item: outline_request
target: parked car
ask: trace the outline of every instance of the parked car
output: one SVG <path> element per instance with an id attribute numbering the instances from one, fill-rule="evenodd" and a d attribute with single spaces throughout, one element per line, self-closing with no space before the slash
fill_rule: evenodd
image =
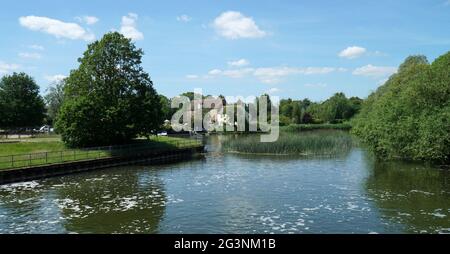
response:
<path id="1" fill-rule="evenodd" d="M 53 132 L 54 129 L 50 126 L 48 125 L 44 125 L 38 129 L 37 129 L 32 130 L 39 133 L 48 133 Z"/>
<path id="2" fill-rule="evenodd" d="M 161 132 L 156 135 L 160 136 L 168 136 L 168 133 L 164 131 L 165 132 Z"/>

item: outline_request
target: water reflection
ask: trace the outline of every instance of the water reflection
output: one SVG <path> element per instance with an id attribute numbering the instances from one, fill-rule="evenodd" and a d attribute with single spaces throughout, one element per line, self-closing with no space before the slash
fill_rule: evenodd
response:
<path id="1" fill-rule="evenodd" d="M 38 233 L 47 232 L 62 233 L 66 232 L 73 233 L 154 233 L 158 231 L 159 223 L 164 214 L 167 200 L 163 182 L 151 171 L 147 171 L 137 167 L 127 167 L 126 169 L 120 168 L 112 169 L 108 171 L 101 171 L 23 183 L 0 186 L 0 232 L 17 233 Z"/>
<path id="2" fill-rule="evenodd" d="M 402 223 L 405 227 L 405 232 L 416 233 L 450 233 L 450 171 L 435 167 L 402 162 L 393 162 L 387 163 L 373 162 L 373 169 L 366 182 L 367 193 L 371 196 L 384 217 L 388 218 L 391 222 Z"/>
<path id="3" fill-rule="evenodd" d="M 63 185 L 57 192 L 58 204 L 65 219 L 64 226 L 68 232 L 89 233 L 153 233 L 157 231 L 159 223 L 164 213 L 166 198 L 163 183 L 156 177 L 152 177 L 151 172 L 139 172 L 138 168 L 128 168 L 125 170 L 117 170 L 116 174 L 102 175 Z"/>
<path id="4" fill-rule="evenodd" d="M 445 233 L 450 231 L 450 172 L 436 168 L 406 163 L 378 163 L 368 153 L 357 147 L 333 157 L 264 156 L 228 154 L 220 152 L 221 139 L 229 137 L 211 136 L 206 141 L 209 153 L 205 158 L 166 165 L 139 167 L 122 167 L 29 182 L 0 186 L 0 233 L 372 233 L 411 233 L 416 232 Z"/>

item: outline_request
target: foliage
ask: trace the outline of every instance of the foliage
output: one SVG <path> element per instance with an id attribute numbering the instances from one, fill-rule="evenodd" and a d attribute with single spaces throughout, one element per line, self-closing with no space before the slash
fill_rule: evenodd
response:
<path id="1" fill-rule="evenodd" d="M 378 158 L 387 159 L 399 158 L 411 160 L 420 160 L 446 163 L 450 162 L 450 52 L 437 59 L 430 65 L 424 56 L 409 56 L 400 67 L 398 73 L 391 76 L 389 80 L 365 101 L 359 115 L 354 121 L 354 127 L 353 132 L 372 148 Z"/>
<path id="2" fill-rule="evenodd" d="M 291 99 L 285 99 L 280 101 L 280 121 L 282 125 L 297 124 L 309 124 L 316 123 L 314 124 L 329 123 L 340 123 L 351 118 L 359 112 L 363 100 L 357 97 L 348 98 L 342 93 L 337 93 L 322 103 L 314 103 L 307 99 L 295 101 Z"/>
<path id="3" fill-rule="evenodd" d="M 55 119 L 56 119 L 64 100 L 64 85 L 65 85 L 64 81 L 60 81 L 51 86 L 48 90 L 48 92 L 44 97 L 47 109 L 47 123 L 52 125 Z"/>
<path id="4" fill-rule="evenodd" d="M 162 123 L 162 118 L 160 100 L 148 75 L 141 66 L 142 50 L 137 48 L 131 41 L 119 33 L 115 32 L 107 34 L 100 40 L 89 45 L 82 58 L 79 59 L 80 65 L 78 69 L 72 70 L 69 77 L 65 80 L 66 84 L 64 90 L 64 102 L 56 122 L 56 126 L 62 136 L 63 142 L 72 147 L 81 147 L 107 145 L 127 143 L 132 139 L 139 135 L 147 136 L 159 127 Z"/>
<path id="5" fill-rule="evenodd" d="M 24 73 L 15 73 L 3 77 L 0 82 L 0 128 L 4 128 L 8 129 L 22 127 L 35 127 L 42 124 L 45 114 L 45 108 L 43 99 L 39 94 L 39 87 L 31 77 Z"/>

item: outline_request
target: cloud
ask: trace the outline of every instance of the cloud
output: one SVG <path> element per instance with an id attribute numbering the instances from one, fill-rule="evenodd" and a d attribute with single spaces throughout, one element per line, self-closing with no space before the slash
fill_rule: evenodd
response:
<path id="1" fill-rule="evenodd" d="M 58 38 L 64 38 L 74 40 L 81 40 L 90 41 L 95 39 L 95 35 L 92 33 L 86 30 L 79 25 L 75 23 L 67 23 L 56 19 L 52 19 L 47 17 L 30 16 L 19 17 L 19 21 L 22 26 L 27 28 L 33 31 L 38 31 L 46 33 L 54 36 Z"/>
<path id="2" fill-rule="evenodd" d="M 41 54 L 37 53 L 31 53 L 25 52 L 21 52 L 20 54 L 19 52 L 19 57 L 26 59 L 39 59 L 43 56 Z"/>
<path id="3" fill-rule="evenodd" d="M 255 71 L 254 70 L 253 68 L 242 68 L 244 69 L 227 70 L 223 71 L 222 74 L 227 77 L 232 78 L 241 78 L 251 74 Z"/>
<path id="4" fill-rule="evenodd" d="M 297 73 L 299 71 L 295 68 L 287 67 L 268 67 L 266 68 L 259 68 L 255 70 L 254 74 L 261 82 L 271 84 L 280 82 L 281 79 L 287 76 Z"/>
<path id="5" fill-rule="evenodd" d="M 397 72 L 397 68 L 396 67 L 382 66 L 374 66 L 370 64 L 365 66 L 358 68 L 353 71 L 353 75 L 365 76 L 374 77 L 384 77 L 389 76 Z"/>
<path id="6" fill-rule="evenodd" d="M 222 71 L 218 69 L 214 69 L 210 71 L 207 73 L 210 75 L 219 75 L 223 72 Z"/>
<path id="7" fill-rule="evenodd" d="M 228 65 L 234 67 L 241 67 L 246 66 L 250 64 L 248 60 L 244 59 L 241 59 L 237 60 L 228 62 Z"/>
<path id="8" fill-rule="evenodd" d="M 88 25 L 92 25 L 96 24 L 99 20 L 100 19 L 94 16 L 84 16 L 82 17 L 75 17 L 75 19 L 79 22 L 80 22 L 84 23 Z"/>
<path id="9" fill-rule="evenodd" d="M 45 48 L 43 46 L 35 44 L 29 46 L 30 49 L 43 51 Z"/>
<path id="10" fill-rule="evenodd" d="M 185 78 L 190 79 L 197 79 L 200 77 L 198 75 L 190 74 L 185 76 L 187 77 Z"/>
<path id="11" fill-rule="evenodd" d="M 0 74 L 5 74 L 16 70 L 19 69 L 20 66 L 16 64 L 11 64 L 5 63 L 0 61 Z"/>
<path id="12" fill-rule="evenodd" d="M 308 83 L 304 85 L 305 87 L 316 88 L 322 88 L 327 87 L 327 84 L 325 83 Z"/>
<path id="13" fill-rule="evenodd" d="M 280 82 L 284 78 L 288 76 L 297 74 L 304 75 L 315 75 L 326 74 L 340 70 L 335 68 L 329 67 L 307 67 L 303 68 L 289 67 L 270 67 L 268 68 L 259 68 L 255 70 L 254 74 L 261 82 L 271 84 Z"/>
<path id="14" fill-rule="evenodd" d="M 314 75 L 327 74 L 333 72 L 342 71 L 342 68 L 322 67 L 307 67 L 303 68 L 291 67 L 265 67 L 261 68 L 243 68 L 223 70 L 218 69 L 214 69 L 210 71 L 206 75 L 202 76 L 194 75 L 188 75 L 187 78 L 191 79 L 196 78 L 196 79 L 200 78 L 207 79 L 219 77 L 223 77 L 234 78 L 234 79 L 248 77 L 253 77 L 257 78 L 260 82 L 270 84 L 278 83 L 288 76 L 297 74 L 298 75 Z"/>
<path id="15" fill-rule="evenodd" d="M 131 39 L 135 41 L 144 39 L 144 37 L 143 33 L 138 30 L 137 27 L 136 21 L 138 20 L 138 15 L 134 13 L 130 13 L 126 16 L 122 16 L 122 20 L 120 32 L 121 33 L 126 37 Z"/>
<path id="16" fill-rule="evenodd" d="M 267 32 L 263 31 L 259 28 L 251 17 L 247 17 L 239 12 L 231 11 L 227 11 L 218 16 L 214 21 L 212 26 L 220 36 L 224 37 L 228 39 L 253 38 L 259 38 L 267 36 Z"/>
<path id="17" fill-rule="evenodd" d="M 176 17 L 177 21 L 184 22 L 186 23 L 191 21 L 192 19 L 191 17 L 185 14 L 181 15 Z"/>
<path id="18" fill-rule="evenodd" d="M 353 59 L 358 58 L 366 53 L 367 51 L 365 48 L 356 46 L 351 46 L 353 47 L 348 47 L 340 52 L 338 55 L 338 56 L 342 58 Z"/>
<path id="19" fill-rule="evenodd" d="M 52 83 L 61 81 L 66 78 L 67 78 L 67 76 L 60 74 L 56 74 L 58 75 L 46 75 L 44 78 L 48 81 Z"/>

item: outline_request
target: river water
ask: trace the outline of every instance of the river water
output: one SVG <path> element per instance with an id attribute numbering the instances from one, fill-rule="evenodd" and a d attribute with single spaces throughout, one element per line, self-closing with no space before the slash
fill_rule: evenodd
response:
<path id="1" fill-rule="evenodd" d="M 356 147 L 341 156 L 329 158 L 306 158 L 286 156 L 253 156 L 221 153 L 218 137 L 208 138 L 208 152 L 204 158 L 167 165 L 121 167 L 59 177 L 0 186 L 0 233 L 450 233 L 450 171 L 424 165 L 405 163 L 377 163 L 364 149 Z"/>

